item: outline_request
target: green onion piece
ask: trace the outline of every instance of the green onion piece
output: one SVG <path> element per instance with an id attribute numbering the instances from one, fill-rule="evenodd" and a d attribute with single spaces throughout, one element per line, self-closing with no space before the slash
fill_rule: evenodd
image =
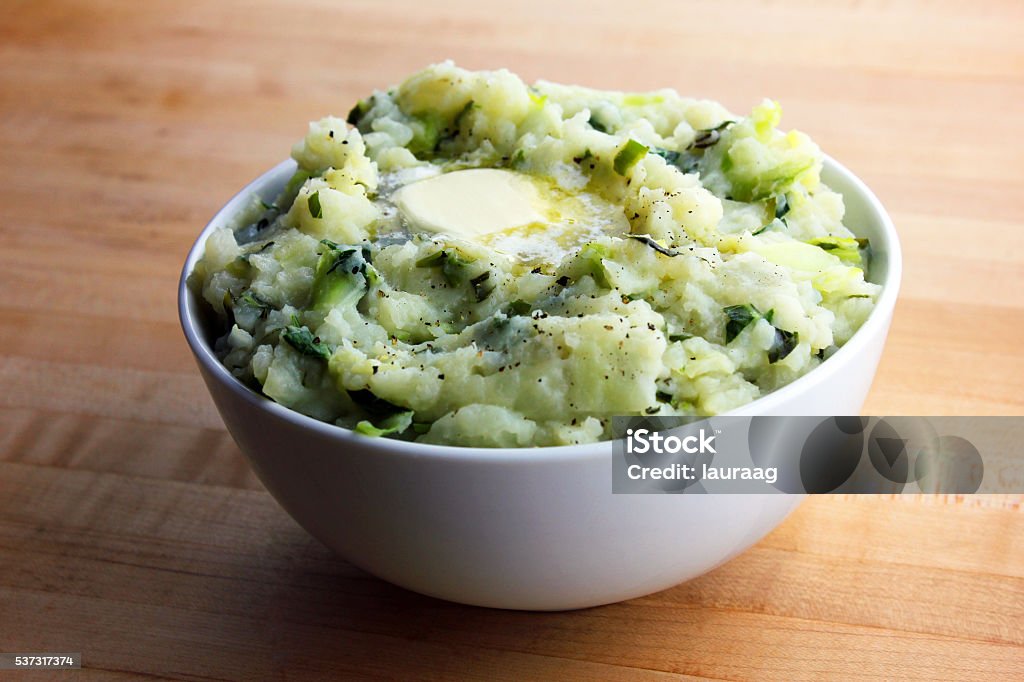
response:
<path id="1" fill-rule="evenodd" d="M 310 213 L 313 218 L 320 219 L 322 218 L 323 214 L 318 191 L 317 191 L 308 196 L 308 206 Z"/>
<path id="2" fill-rule="evenodd" d="M 609 256 L 608 248 L 605 245 L 593 242 L 585 244 L 580 250 L 578 257 L 584 264 L 586 274 L 590 274 L 598 285 L 604 288 L 612 288 L 608 280 L 606 271 L 604 267 L 603 260 Z M 566 286 L 570 280 L 566 275 L 555 281 L 561 286 Z"/>
<path id="3" fill-rule="evenodd" d="M 613 167 L 616 173 L 623 176 L 649 151 L 648 147 L 630 138 L 625 145 L 616 155 L 613 162 Z"/>

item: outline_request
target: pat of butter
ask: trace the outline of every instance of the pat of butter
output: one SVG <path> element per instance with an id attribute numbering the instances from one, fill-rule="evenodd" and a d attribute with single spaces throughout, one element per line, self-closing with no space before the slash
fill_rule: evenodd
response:
<path id="1" fill-rule="evenodd" d="M 536 185 L 528 178 L 518 173 L 500 169 L 481 168 L 454 171 L 404 185 L 393 194 L 392 200 L 405 219 L 416 229 L 471 239 L 495 232 L 547 221 L 537 208 L 544 204 Z"/>

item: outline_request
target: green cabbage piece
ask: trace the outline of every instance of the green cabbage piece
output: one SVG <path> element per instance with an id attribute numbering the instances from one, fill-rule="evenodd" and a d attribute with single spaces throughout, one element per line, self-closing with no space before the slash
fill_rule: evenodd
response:
<path id="1" fill-rule="evenodd" d="M 366 420 L 359 421 L 355 427 L 355 431 L 364 435 L 372 437 L 378 437 L 402 433 L 412 425 L 414 411 L 403 411 L 383 418 L 378 420 L 376 425 Z"/>
<path id="2" fill-rule="evenodd" d="M 810 240 L 807 243 L 820 248 L 835 256 L 846 264 L 861 268 L 865 265 L 862 250 L 868 249 L 868 239 L 827 236 Z"/>
<path id="3" fill-rule="evenodd" d="M 322 240 L 321 245 L 325 248 L 315 267 L 311 301 L 311 307 L 325 314 L 335 307 L 354 305 L 361 299 L 366 290 L 368 264 L 361 249 L 357 248 L 345 248 L 328 240 Z"/>
<path id="4" fill-rule="evenodd" d="M 781 107 L 775 102 L 767 100 L 753 109 L 751 116 L 729 127 L 722 134 L 722 141 L 709 151 L 709 158 L 719 161 L 721 170 L 729 185 L 729 196 L 736 200 L 748 202 L 763 200 L 788 190 L 806 174 L 816 176 L 820 169 L 822 158 L 820 150 L 806 135 L 795 131 L 783 133 L 775 129 L 781 118 Z"/>

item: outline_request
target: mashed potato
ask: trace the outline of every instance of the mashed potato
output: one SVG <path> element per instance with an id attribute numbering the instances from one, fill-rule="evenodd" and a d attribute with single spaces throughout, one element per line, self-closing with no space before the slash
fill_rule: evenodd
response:
<path id="1" fill-rule="evenodd" d="M 843 199 L 819 181 L 823 154 L 805 134 L 779 131 L 780 106 L 765 100 L 747 117 L 736 117 L 714 102 L 683 98 L 671 90 L 633 94 L 538 82 L 530 87 L 509 71 L 471 72 L 443 62 L 358 103 L 346 120 L 330 117 L 314 123 L 292 151 L 298 170 L 280 196 L 257 199 L 236 225 L 213 232 L 190 280 L 224 323 L 215 349 L 235 376 L 284 406 L 365 434 L 464 446 L 546 446 L 607 439 L 612 415 L 711 415 L 734 409 L 807 373 L 850 337 L 872 310 L 879 287 L 864 280 L 866 244 L 843 225 Z"/>

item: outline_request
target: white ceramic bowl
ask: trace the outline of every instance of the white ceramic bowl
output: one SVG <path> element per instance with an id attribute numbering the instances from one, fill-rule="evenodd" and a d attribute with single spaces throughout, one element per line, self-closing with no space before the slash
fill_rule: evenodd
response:
<path id="1" fill-rule="evenodd" d="M 223 421 L 263 483 L 288 513 L 309 532 L 354 565 L 378 577 L 417 592 L 467 604 L 516 609 L 559 610 L 593 606 L 650 594 L 703 574 L 751 546 L 778 525 L 803 499 L 792 495 L 613 495 L 611 479 L 611 443 L 531 449 L 483 449 L 437 446 L 370 438 L 299 414 L 253 392 L 233 378 L 213 354 L 204 305 L 185 285 L 210 233 L 243 208 L 253 194 L 272 200 L 295 170 L 290 160 L 265 173 L 228 202 L 201 233 L 184 264 L 179 293 L 179 312 L 184 333 Z M 900 281 L 901 257 L 896 231 L 884 209 L 868 188 L 845 168 L 828 158 L 822 177 L 845 197 L 848 223 L 858 235 L 870 238 L 874 256 L 870 280 L 885 285 L 874 312 L 852 339 L 816 370 L 735 412 L 744 415 L 858 415 L 872 381 L 889 327 Z"/>

